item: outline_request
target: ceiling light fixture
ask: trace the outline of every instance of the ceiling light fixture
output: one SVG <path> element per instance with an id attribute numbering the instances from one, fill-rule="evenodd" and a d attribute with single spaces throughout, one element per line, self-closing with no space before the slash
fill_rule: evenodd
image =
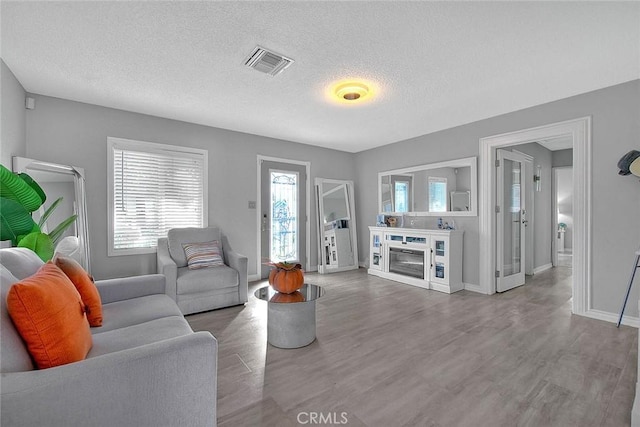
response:
<path id="1" fill-rule="evenodd" d="M 369 90 L 368 86 L 363 83 L 359 82 L 348 82 L 336 86 L 335 91 L 336 96 L 341 99 L 348 101 L 355 101 L 365 97 L 369 94 Z"/>
<path id="2" fill-rule="evenodd" d="M 332 86 L 332 96 L 336 98 L 339 102 L 347 104 L 355 103 L 359 103 L 371 97 L 373 93 L 371 87 L 368 83 L 364 83 L 360 81 L 342 81 Z"/>

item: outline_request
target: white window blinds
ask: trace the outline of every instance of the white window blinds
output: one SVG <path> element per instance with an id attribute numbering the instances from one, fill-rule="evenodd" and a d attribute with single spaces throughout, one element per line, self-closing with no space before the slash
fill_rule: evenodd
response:
<path id="1" fill-rule="evenodd" d="M 205 227 L 206 193 L 206 150 L 194 150 L 171 146 L 110 138 L 109 147 L 112 160 L 112 189 L 111 193 L 112 231 L 110 250 L 115 254 L 152 252 L 157 245 L 157 238 L 166 237 L 168 229 L 180 227 Z"/>

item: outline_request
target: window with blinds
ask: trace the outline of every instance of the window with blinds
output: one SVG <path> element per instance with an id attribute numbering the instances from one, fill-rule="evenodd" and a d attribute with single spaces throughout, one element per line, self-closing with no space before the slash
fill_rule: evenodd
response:
<path id="1" fill-rule="evenodd" d="M 185 227 L 206 227 L 207 184 L 207 151 L 203 150 L 174 146 L 113 138 L 108 138 L 110 185 L 109 193 L 110 203 L 110 222 L 109 255 L 119 255 L 155 252 L 158 238 L 167 236 L 167 231 L 172 228 Z"/>

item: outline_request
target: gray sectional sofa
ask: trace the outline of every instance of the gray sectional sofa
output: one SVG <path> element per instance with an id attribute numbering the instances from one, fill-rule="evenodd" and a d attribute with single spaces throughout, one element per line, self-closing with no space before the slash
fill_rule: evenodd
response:
<path id="1" fill-rule="evenodd" d="M 208 332 L 193 332 L 175 302 L 165 294 L 165 276 L 152 275 L 96 281 L 103 305 L 103 327 L 91 328 L 93 346 L 85 360 L 43 370 L 35 369 L 23 342 L 13 325 L 6 308 L 7 292 L 13 283 L 36 272 L 43 262 L 27 248 L 0 249 L 1 317 L 0 391 L 1 395 L 0 418 L 3 426 L 216 426 L 217 340 Z"/>

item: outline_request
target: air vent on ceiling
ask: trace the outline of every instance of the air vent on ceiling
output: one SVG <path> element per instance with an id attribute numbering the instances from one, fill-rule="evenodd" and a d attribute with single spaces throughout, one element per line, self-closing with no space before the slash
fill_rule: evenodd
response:
<path id="1" fill-rule="evenodd" d="M 274 76 L 278 74 L 294 62 L 293 60 L 259 46 L 258 45 L 245 61 L 245 65 L 258 71 Z"/>

